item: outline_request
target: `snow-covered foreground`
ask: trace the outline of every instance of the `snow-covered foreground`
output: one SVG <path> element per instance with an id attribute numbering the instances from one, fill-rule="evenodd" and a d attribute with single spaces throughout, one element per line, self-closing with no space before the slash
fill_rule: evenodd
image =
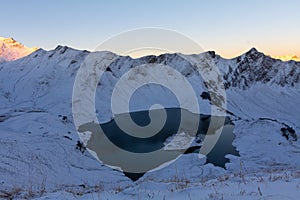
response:
<path id="1" fill-rule="evenodd" d="M 241 156 L 226 155 L 230 160 L 225 169 L 205 163 L 205 157 L 199 158 L 197 154 L 184 155 L 167 167 L 146 174 L 134 183 L 122 173 L 112 169 L 99 162 L 87 151 L 76 148 L 79 139 L 72 115 L 72 92 L 75 76 L 80 65 L 89 53 L 59 46 L 55 50 L 49 51 L 39 50 L 20 60 L 0 64 L 0 198 L 72 199 L 264 199 L 297 199 L 300 195 L 299 183 L 300 173 L 300 141 L 296 139 L 300 131 L 299 101 L 300 97 L 299 80 L 300 75 L 298 63 L 292 61 L 285 63 L 267 57 L 253 50 L 235 59 L 227 60 L 215 55 L 214 59 L 229 86 L 226 91 L 227 97 L 227 108 L 235 125 L 234 132 L 236 137 L 233 143 Z M 191 66 L 175 53 L 158 57 L 146 57 L 138 59 L 122 57 L 110 67 L 110 71 L 105 72 L 96 97 L 102 104 L 97 105 L 97 112 L 101 113 L 99 120 L 103 122 L 110 119 L 110 96 L 113 86 L 124 72 L 134 66 L 149 62 L 166 63 L 187 76 L 198 96 L 199 104 L 203 112 L 208 111 L 209 101 L 199 96 L 206 88 Z M 283 136 L 281 129 L 289 127 L 295 131 L 295 135 L 287 134 Z M 133 109 L 139 110 L 153 101 L 133 105 Z M 168 99 L 160 99 L 164 96 L 156 96 L 164 105 L 169 103 Z M 99 56 L 113 55 L 107 52 L 98 52 Z M 262 75 L 257 73 L 263 71 Z"/>
<path id="2" fill-rule="evenodd" d="M 248 174 L 238 173 L 221 176 L 217 178 L 206 181 L 196 180 L 192 182 L 186 179 L 177 179 L 175 176 L 173 179 L 160 182 L 154 182 L 150 179 L 141 181 L 129 187 L 119 187 L 117 186 L 105 192 L 101 187 L 97 188 L 91 188 L 79 189 L 76 191 L 67 191 L 63 190 L 50 193 L 36 199 L 40 200 L 53 199 L 78 199 L 82 200 L 89 199 L 179 199 L 177 200 L 186 199 L 192 200 L 205 199 L 226 199 L 230 200 L 235 199 L 250 200 L 255 199 L 286 200 L 297 199 L 300 195 L 300 171 L 282 171 L 261 171 L 260 174 Z"/>
<path id="3" fill-rule="evenodd" d="M 197 154 L 190 154 L 184 155 L 174 163 L 165 168 L 146 174 L 134 183 L 121 173 L 113 170 L 99 163 L 87 152 L 82 153 L 75 148 L 77 136 L 73 133 L 71 123 L 62 121 L 59 117 L 49 120 L 49 116 L 42 116 L 48 114 L 38 113 L 27 114 L 27 122 L 20 115 L 1 123 L 5 126 L 11 119 L 11 123 L 17 123 L 24 130 L 30 127 L 31 133 L 23 131 L 15 132 L 1 131 L 1 171 L 4 176 L 0 180 L 1 196 L 25 198 L 52 199 L 174 199 L 238 199 L 242 198 L 247 199 L 296 199 L 300 194 L 300 162 L 298 158 L 300 154 L 300 142 L 286 140 L 280 133 L 281 125 L 276 122 L 265 120 L 240 120 L 235 122 L 236 126 L 235 132 L 236 136 L 234 143 L 240 153 L 240 157 L 229 155 L 230 163 L 226 163 L 226 170 L 209 164 L 205 164 L 205 158 L 199 159 Z M 56 131 L 48 131 L 54 122 L 58 125 Z M 45 125 L 48 120 L 49 126 Z M 71 134 L 67 133 L 71 129 Z"/>

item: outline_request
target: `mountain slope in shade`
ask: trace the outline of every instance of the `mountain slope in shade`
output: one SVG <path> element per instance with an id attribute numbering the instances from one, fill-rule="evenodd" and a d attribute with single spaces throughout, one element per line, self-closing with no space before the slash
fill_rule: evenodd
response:
<path id="1" fill-rule="evenodd" d="M 221 70 L 225 71 L 224 75 L 225 85 L 227 89 L 230 87 L 249 88 L 256 84 L 260 83 L 268 85 L 278 85 L 282 87 L 287 85 L 292 86 L 296 85 L 300 80 L 300 63 L 295 61 L 285 62 L 278 59 L 275 59 L 265 55 L 254 48 L 242 55 L 230 60 L 225 60 L 221 58 L 216 60 L 217 64 Z"/>
<path id="2" fill-rule="evenodd" d="M 0 63 L 3 62 L 16 60 L 18 59 L 26 56 L 37 50 L 39 48 L 33 47 L 35 48 L 30 48 L 25 46 L 12 38 L 6 38 L 0 37 Z"/>

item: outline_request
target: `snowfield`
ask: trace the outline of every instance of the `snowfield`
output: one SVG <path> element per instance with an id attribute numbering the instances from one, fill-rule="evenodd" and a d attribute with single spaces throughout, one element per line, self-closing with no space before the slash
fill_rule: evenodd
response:
<path id="1" fill-rule="evenodd" d="M 71 199 L 298 199 L 300 191 L 300 143 L 298 139 L 300 131 L 300 106 L 300 90 L 299 86 L 300 64 L 294 61 L 284 62 L 270 58 L 253 49 L 241 56 L 231 60 L 224 59 L 210 52 L 194 56 L 199 61 L 204 55 L 210 55 L 223 75 L 227 98 L 227 110 L 235 125 L 234 132 L 236 137 L 233 144 L 239 152 L 240 156 L 226 155 L 230 160 L 225 169 L 206 163 L 205 157 L 199 158 L 197 153 L 184 155 L 167 167 L 147 173 L 135 183 L 118 171 L 111 169 L 95 159 L 88 151 L 78 148 L 79 137 L 72 117 L 72 96 L 74 80 L 81 64 L 89 54 L 112 55 L 108 52 L 91 52 L 75 50 L 67 47 L 58 46 L 55 50 L 47 51 L 40 49 L 25 57 L 15 61 L 0 63 L 0 198 Z M 207 90 L 202 79 L 189 64 L 177 54 L 167 54 L 156 57 L 150 56 L 137 59 L 122 57 L 110 65 L 110 71 L 106 71 L 98 86 L 96 100 L 102 103 L 96 105 L 96 112 L 101 114 L 98 119 L 101 123 L 111 120 L 110 99 L 114 86 L 122 74 L 133 66 L 150 63 L 166 63 L 186 76 L 197 94 L 201 112 L 206 114 L 210 112 L 210 103 L 208 99 L 203 99 L 200 95 Z M 131 106 L 133 110 L 147 109 L 153 100 Z M 168 100 L 162 95 L 157 97 L 163 105 L 170 107 L 174 106 L 174 102 Z M 282 128 L 292 128 L 296 134 L 289 132 L 283 135 Z M 145 99 L 152 95 L 151 89 L 146 89 Z"/>
<path id="2" fill-rule="evenodd" d="M 178 179 L 174 178 L 158 183 L 151 180 L 146 180 L 135 185 L 122 188 L 117 187 L 113 188 L 109 191 L 105 191 L 99 188 L 96 192 L 92 192 L 84 189 L 73 192 L 59 191 L 48 194 L 36 199 L 74 199 L 74 198 L 83 200 L 88 199 L 179 199 L 196 199 L 237 199 L 235 200 L 241 199 L 250 200 L 254 199 L 283 200 L 297 199 L 300 195 L 299 186 L 300 188 L 299 176 L 299 172 L 283 171 L 261 171 L 262 174 L 247 174 L 249 175 L 237 174 L 226 175 L 207 181 L 194 180 L 193 183 L 186 179 Z"/>

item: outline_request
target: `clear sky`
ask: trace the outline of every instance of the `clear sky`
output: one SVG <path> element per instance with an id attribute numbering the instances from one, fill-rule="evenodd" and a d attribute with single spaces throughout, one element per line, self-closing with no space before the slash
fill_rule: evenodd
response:
<path id="1" fill-rule="evenodd" d="M 280 55 L 293 54 L 300 56 L 300 0 L 150 0 L 108 0 L 104 1 L 98 0 L 23 0 L 0 0 L 0 14 L 1 22 L 0 37 L 12 37 L 28 46 L 37 46 L 46 49 L 55 48 L 58 44 L 67 45 L 75 48 L 93 50 L 102 42 L 112 36 L 124 31 L 144 27 L 159 27 L 177 31 L 191 38 L 201 45 L 206 50 L 213 50 L 225 57 L 233 57 L 242 53 L 253 47 L 270 55 L 276 56 Z"/>

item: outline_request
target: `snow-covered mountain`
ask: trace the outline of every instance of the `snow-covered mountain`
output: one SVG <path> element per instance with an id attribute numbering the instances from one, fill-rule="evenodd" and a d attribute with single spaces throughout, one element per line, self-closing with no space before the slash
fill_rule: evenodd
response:
<path id="1" fill-rule="evenodd" d="M 248 88 L 257 83 L 262 83 L 268 85 L 279 85 L 283 87 L 287 85 L 293 86 L 299 82 L 300 76 L 300 66 L 299 62 L 293 61 L 286 62 L 266 56 L 263 53 L 259 52 L 253 47 L 251 50 L 244 54 L 235 58 L 231 60 L 236 62 L 229 66 L 225 75 L 226 87 L 231 87 L 229 86 L 237 87 Z"/>
<path id="2" fill-rule="evenodd" d="M 17 41 L 12 38 L 6 38 L 0 37 L 0 62 L 12 61 L 23 57 L 28 55 L 33 52 L 37 50 L 39 48 L 33 47 L 35 48 L 29 48 Z"/>
<path id="3" fill-rule="evenodd" d="M 82 194 L 89 195 L 93 193 L 109 198 L 117 195 L 121 198 L 150 198 L 152 194 L 157 199 L 170 198 L 174 197 L 174 192 L 191 189 L 195 193 L 199 186 L 213 188 L 207 180 L 226 176 L 232 180 L 231 184 L 248 181 L 252 183 L 252 178 L 260 174 L 280 172 L 286 170 L 291 174 L 299 174 L 300 159 L 300 143 L 297 139 L 300 131 L 300 107 L 298 106 L 300 97 L 300 63 L 293 61 L 285 62 L 267 56 L 253 49 L 240 56 L 233 59 L 225 59 L 213 52 L 207 52 L 197 55 L 188 55 L 195 63 L 188 62 L 179 54 L 166 54 L 158 56 L 148 56 L 136 59 L 125 56 L 118 57 L 109 67 L 98 84 L 96 100 L 102 103 L 97 104 L 95 109 L 99 116 L 99 122 L 109 121 L 112 117 L 110 110 L 110 99 L 114 86 L 125 71 L 142 64 L 165 64 L 177 70 L 188 79 L 196 93 L 200 107 L 201 113 L 210 114 L 211 101 L 218 99 L 204 95 L 208 92 L 207 84 L 214 85 L 223 80 L 226 89 L 227 101 L 227 112 L 235 124 L 234 132 L 236 136 L 234 143 L 241 157 L 229 155 L 230 163 L 226 164 L 226 170 L 209 164 L 205 164 L 205 158 L 199 159 L 197 155 L 191 154 L 185 155 L 169 166 L 160 170 L 148 173 L 134 183 L 122 174 L 100 163 L 86 151 L 76 149 L 79 140 L 72 115 L 72 95 L 75 78 L 79 68 L 88 56 L 92 56 L 96 59 L 91 64 L 96 68 L 103 59 L 112 59 L 117 56 L 110 52 L 96 52 L 80 51 L 64 46 L 58 46 L 55 50 L 47 51 L 40 49 L 25 57 L 17 60 L 0 64 L 0 173 L 0 196 L 2 191 L 7 191 L 8 195 L 25 196 L 32 195 L 37 196 L 44 192 L 66 191 L 75 195 Z M 221 72 L 223 79 L 217 79 L 210 83 L 204 83 L 202 78 L 196 70 L 194 66 L 205 67 L 204 59 L 208 56 Z M 141 97 L 147 100 L 132 106 L 133 110 L 147 109 L 150 103 L 156 100 L 167 106 L 175 106 L 173 102 L 161 95 L 156 95 L 152 88 L 146 88 Z M 256 192 L 247 191 L 246 195 L 258 197 L 261 195 L 256 186 Z M 146 188 L 142 195 L 139 191 L 141 185 Z M 214 198 L 221 198 L 220 194 L 216 192 Z M 204 194 L 210 197 L 210 193 Z"/>

